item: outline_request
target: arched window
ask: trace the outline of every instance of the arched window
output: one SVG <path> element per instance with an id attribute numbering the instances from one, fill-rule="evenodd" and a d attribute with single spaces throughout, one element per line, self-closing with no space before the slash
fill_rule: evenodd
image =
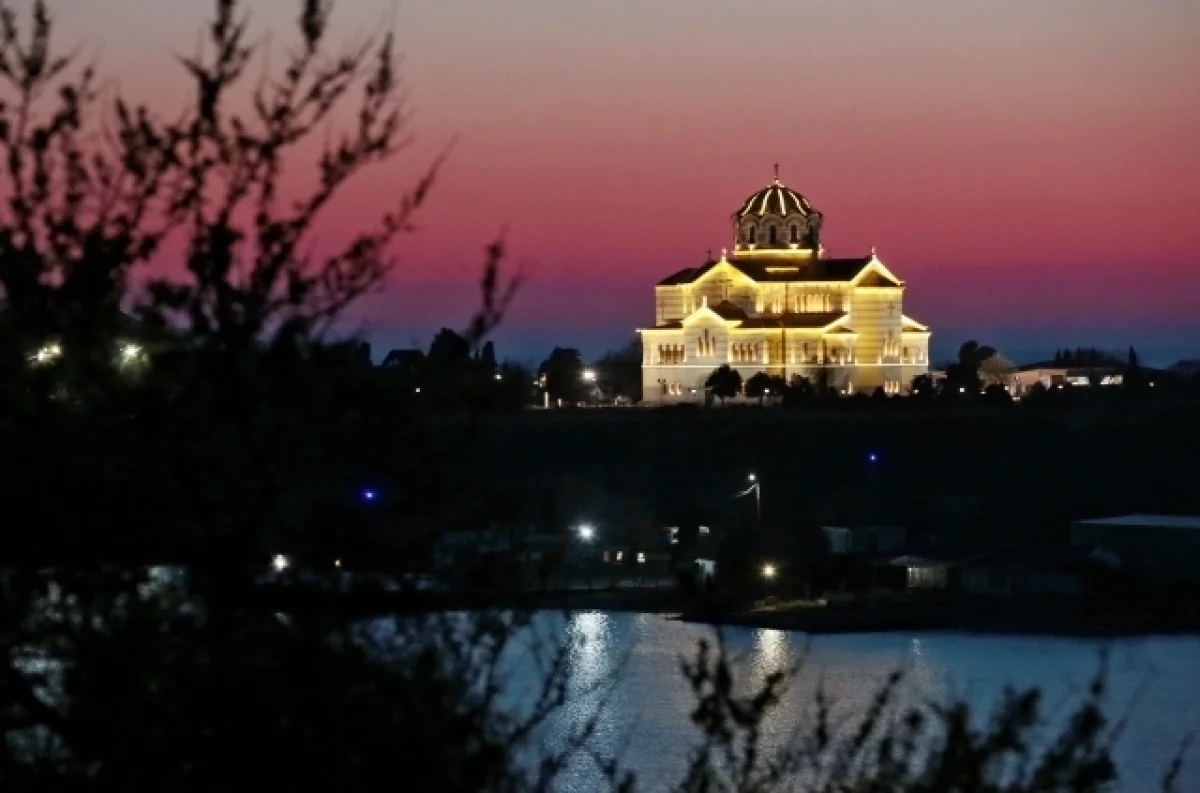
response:
<path id="1" fill-rule="evenodd" d="M 755 228 L 753 224 L 746 226 L 744 232 L 744 242 L 747 244 L 754 244 L 756 235 Z"/>
<path id="2" fill-rule="evenodd" d="M 800 244 L 800 232 L 798 224 L 793 223 L 790 227 L 790 239 L 791 243 L 796 244 Z"/>
<path id="3" fill-rule="evenodd" d="M 769 227 L 768 234 L 769 245 L 774 245 L 778 243 L 777 234 L 777 227 L 773 225 Z"/>

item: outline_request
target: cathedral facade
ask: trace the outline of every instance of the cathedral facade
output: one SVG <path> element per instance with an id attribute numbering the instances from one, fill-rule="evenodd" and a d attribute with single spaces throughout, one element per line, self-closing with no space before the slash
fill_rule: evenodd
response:
<path id="1" fill-rule="evenodd" d="M 708 375 L 724 363 L 738 370 L 745 380 L 761 371 L 790 381 L 797 375 L 848 394 L 882 387 L 887 394 L 905 393 L 915 376 L 928 373 L 930 329 L 903 314 L 904 283 L 874 253 L 854 258 L 830 258 L 820 243 L 824 217 L 804 196 L 782 185 L 777 174 L 773 183 L 750 196 L 732 216 L 733 248 L 695 267 L 680 270 L 655 285 L 655 324 L 639 330 L 643 349 L 643 401 L 654 404 L 704 401 Z"/>

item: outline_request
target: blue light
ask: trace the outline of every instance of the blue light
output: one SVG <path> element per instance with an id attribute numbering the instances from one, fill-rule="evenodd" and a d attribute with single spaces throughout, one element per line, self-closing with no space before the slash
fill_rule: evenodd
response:
<path id="1" fill-rule="evenodd" d="M 375 491 L 371 489 L 365 489 L 362 494 L 364 500 L 369 502 L 375 500 L 377 495 Z"/>
<path id="2" fill-rule="evenodd" d="M 873 463 L 878 461 L 878 455 L 872 451 L 868 456 L 869 461 Z"/>

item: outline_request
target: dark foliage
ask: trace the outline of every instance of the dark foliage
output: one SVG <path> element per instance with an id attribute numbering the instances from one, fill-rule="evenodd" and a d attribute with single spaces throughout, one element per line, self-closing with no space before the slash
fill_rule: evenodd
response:
<path id="1" fill-rule="evenodd" d="M 706 387 L 710 389 L 714 396 L 722 400 L 735 397 L 742 390 L 742 378 L 739 372 L 726 364 L 719 367 L 712 372 L 706 380 Z"/>
<path id="2" fill-rule="evenodd" d="M 572 348 L 562 348 L 556 347 L 551 352 L 547 359 L 540 364 L 538 371 L 539 378 L 543 379 L 542 387 L 552 400 L 560 400 L 568 404 L 573 404 L 582 400 L 586 393 L 586 385 L 583 379 L 584 368 L 579 351 Z"/>

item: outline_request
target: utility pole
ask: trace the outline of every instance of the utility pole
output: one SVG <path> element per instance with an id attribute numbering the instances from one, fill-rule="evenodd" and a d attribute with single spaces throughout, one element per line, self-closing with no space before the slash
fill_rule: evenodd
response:
<path id="1" fill-rule="evenodd" d="M 751 473 L 748 478 L 751 483 L 751 489 L 755 493 L 756 513 L 756 518 L 757 528 L 761 531 L 761 484 L 758 480 L 755 474 Z"/>

